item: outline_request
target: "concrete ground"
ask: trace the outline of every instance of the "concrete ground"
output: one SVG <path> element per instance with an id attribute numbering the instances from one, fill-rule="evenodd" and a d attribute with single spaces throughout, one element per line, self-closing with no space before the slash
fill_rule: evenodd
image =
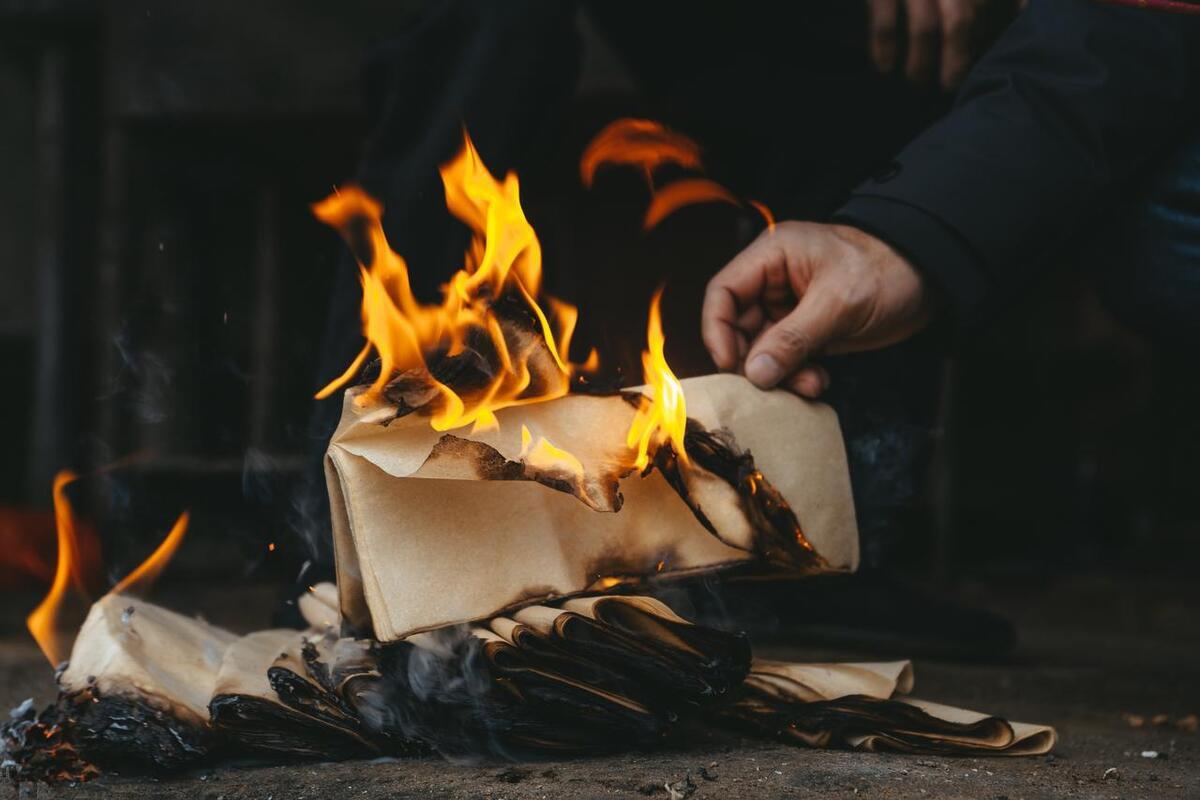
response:
<path id="1" fill-rule="evenodd" d="M 289 800 L 293 798 L 529 798 L 690 797 L 701 798 L 784 797 L 1078 798 L 1200 797 L 1200 733 L 1175 726 L 1176 721 L 1200 710 L 1200 592 L 1186 582 L 1128 579 L 1068 579 L 1051 586 L 1018 585 L 975 587 L 974 593 L 1019 622 L 1021 645 L 1014 658 L 1003 664 L 966 664 L 916 660 L 917 696 L 1058 726 L 1060 745 L 1051 757 L 1005 759 L 941 758 L 805 750 L 719 734 L 704 734 L 684 748 L 603 758 L 514 765 L 501 763 L 450 764 L 437 760 L 324 763 L 282 767 L 226 764 L 161 781 L 110 776 L 76 787 L 0 786 L 0 798 L 130 798 L 185 797 L 209 800 Z M 29 695 L 47 698 L 51 691 L 49 669 L 26 637 L 13 633 L 0 640 L 0 705 L 13 705 Z M 757 649 L 775 657 L 805 657 L 796 643 L 771 643 Z M 254 607 L 249 597 L 225 596 L 224 608 Z M 242 628 L 236 620 L 210 610 L 213 620 Z M 169 597 L 163 603 L 185 609 L 189 605 Z M 1130 714 L 1144 718 L 1140 728 L 1129 723 Z"/>

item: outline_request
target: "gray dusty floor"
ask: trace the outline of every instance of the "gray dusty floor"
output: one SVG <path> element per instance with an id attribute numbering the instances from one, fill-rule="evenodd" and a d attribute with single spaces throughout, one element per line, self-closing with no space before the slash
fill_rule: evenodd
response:
<path id="1" fill-rule="evenodd" d="M 690 777 L 697 787 L 690 798 L 797 797 L 1078 798 L 1200 797 L 1200 734 L 1152 724 L 1132 729 L 1122 714 L 1183 716 L 1200 710 L 1200 591 L 1191 585 L 1161 581 L 1077 579 L 1046 587 L 975 588 L 1020 623 L 1023 644 L 1011 663 L 983 665 L 917 661 L 917 695 L 1057 726 L 1062 739 L 1053 757 L 1025 759 L 951 759 L 801 750 L 755 741 L 706 734 L 681 749 L 597 759 L 515 765 L 497 763 L 451 764 L 435 760 L 311 764 L 287 767 L 223 766 L 160 781 L 109 776 L 79 787 L 3 786 L 0 798 L 132 798 L 181 797 L 239 799 L 463 797 L 518 798 L 669 797 L 663 785 Z M 8 705 L 33 694 L 45 699 L 50 687 L 48 670 L 26 638 L 13 634 L 0 640 L 0 703 Z M 797 646 L 776 644 L 758 649 L 779 656 L 799 655 Z M 1141 755 L 1150 749 L 1166 756 L 1152 759 Z"/>

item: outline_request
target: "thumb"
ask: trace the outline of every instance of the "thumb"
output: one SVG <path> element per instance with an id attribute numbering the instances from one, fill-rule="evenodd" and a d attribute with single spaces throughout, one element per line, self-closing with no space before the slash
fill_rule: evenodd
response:
<path id="1" fill-rule="evenodd" d="M 836 335 L 839 322 L 837 308 L 817 287 L 812 287 L 788 315 L 763 332 L 750 349 L 745 362 L 745 376 L 759 388 L 771 388 L 786 376 L 793 373 L 805 362 L 814 356 Z"/>

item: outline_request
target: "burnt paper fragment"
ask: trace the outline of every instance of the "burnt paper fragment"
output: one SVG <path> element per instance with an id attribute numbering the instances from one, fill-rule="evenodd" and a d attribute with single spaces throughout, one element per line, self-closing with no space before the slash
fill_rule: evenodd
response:
<path id="1" fill-rule="evenodd" d="M 107 769 L 142 768 L 157 772 L 174 772 L 205 760 L 215 748 L 216 740 L 208 726 L 177 716 L 172 708 L 160 706 L 133 693 L 105 695 L 98 689 L 90 689 L 59 699 L 70 721 L 70 738 L 87 759 Z"/>
<path id="2" fill-rule="evenodd" d="M 619 511 L 623 502 L 619 480 L 629 470 L 619 467 L 593 474 L 572 470 L 551 460 L 545 463 L 521 455 L 518 460 L 510 460 L 494 447 L 483 442 L 448 434 L 443 434 L 415 475 L 423 478 L 468 479 L 487 481 L 531 481 L 575 497 L 597 511 Z"/>
<path id="3" fill-rule="evenodd" d="M 72 693 L 62 692 L 56 700 L 39 713 L 34 713 L 31 702 L 13 711 L 11 720 L 0 729 L 0 774 L 14 781 L 84 781 L 97 777 L 105 770 L 118 769 L 135 773 L 172 773 L 202 762 L 211 757 L 217 742 L 207 726 L 174 716 L 171 712 L 138 695 L 133 687 L 122 695 L 105 695 L 93 687 Z"/>
<path id="4" fill-rule="evenodd" d="M 32 699 L 28 699 L 11 711 L 9 720 L 0 727 L 0 777 L 14 783 L 31 782 L 83 782 L 100 776 L 100 769 L 83 755 L 72 738 L 71 720 L 59 703 L 52 704 L 39 712 L 35 709 Z"/>
<path id="5" fill-rule="evenodd" d="M 306 699 L 313 694 L 321 695 L 321 686 L 312 687 L 286 669 L 274 675 L 275 665 L 281 658 L 297 664 L 297 653 L 308 647 L 301 632 L 292 630 L 269 630 L 250 634 L 233 643 L 226 652 L 209 707 L 212 725 L 229 752 L 243 750 L 284 759 L 325 758 L 337 759 L 378 755 L 381 750 L 363 730 L 357 717 L 341 707 L 336 714 L 327 711 L 341 704 L 324 696 L 322 703 L 287 702 L 298 694 Z M 296 689 L 296 683 L 305 683 L 304 687 Z"/>
<path id="6" fill-rule="evenodd" d="M 321 690 L 306 689 L 330 702 L 329 693 L 338 695 L 338 715 L 348 708 L 382 742 L 423 742 L 448 758 L 489 754 L 507 758 L 600 753 L 657 745 L 677 719 L 716 699 L 739 683 L 749 669 L 749 647 L 744 636 L 703 629 L 685 621 L 659 602 L 645 597 L 623 596 L 579 599 L 571 609 L 534 606 L 471 628 L 460 626 L 413 636 L 403 641 L 380 646 L 352 640 L 322 641 L 304 655 Z M 286 703 L 294 703 L 289 690 L 279 687 Z"/>
<path id="7" fill-rule="evenodd" d="M 716 535 L 720 535 L 706 515 L 696 489 L 696 476 L 689 471 L 699 468 L 721 479 L 736 491 L 740 509 L 753 530 L 752 547 L 763 562 L 796 573 L 813 573 L 827 571 L 829 566 L 806 537 L 796 514 L 781 493 L 757 467 L 752 452 L 740 450 L 732 434 L 727 431 L 709 431 L 693 419 L 689 418 L 683 444 L 693 466 L 683 466 L 669 442 L 658 448 L 653 462 L 693 511 L 701 523 Z"/>
<path id="8" fill-rule="evenodd" d="M 883 664 L 792 664 L 780 662 L 756 662 L 742 688 L 724 704 L 713 707 L 706 716 L 711 722 L 796 745 L 940 755 L 1009 756 L 1049 753 L 1056 741 L 1056 732 L 1048 726 L 1023 723 L 903 696 L 912 686 L 912 668 L 906 661 Z"/>
<path id="9" fill-rule="evenodd" d="M 725 721 L 738 724 L 747 731 L 773 736 L 783 741 L 816 748 L 854 747 L 856 742 L 871 741 L 871 749 L 913 753 L 945 755 L 977 754 L 1005 748 L 1015 740 L 1012 728 L 1005 720 L 992 716 L 969 722 L 953 722 L 937 718 L 909 704 L 896 700 L 853 695 L 837 699 L 785 705 L 746 698 L 721 711 L 718 716 Z"/>

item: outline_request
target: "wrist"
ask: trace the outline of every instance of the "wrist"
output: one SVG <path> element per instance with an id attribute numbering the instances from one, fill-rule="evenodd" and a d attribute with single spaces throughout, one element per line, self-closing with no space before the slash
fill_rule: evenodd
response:
<path id="1" fill-rule="evenodd" d="M 834 215 L 835 222 L 884 244 L 903 259 L 921 279 L 922 292 L 934 309 L 949 311 L 962 326 L 974 321 L 992 293 L 992 281 L 981 259 L 968 243 L 936 217 L 912 205 L 891 199 L 870 195 L 856 195 Z"/>

